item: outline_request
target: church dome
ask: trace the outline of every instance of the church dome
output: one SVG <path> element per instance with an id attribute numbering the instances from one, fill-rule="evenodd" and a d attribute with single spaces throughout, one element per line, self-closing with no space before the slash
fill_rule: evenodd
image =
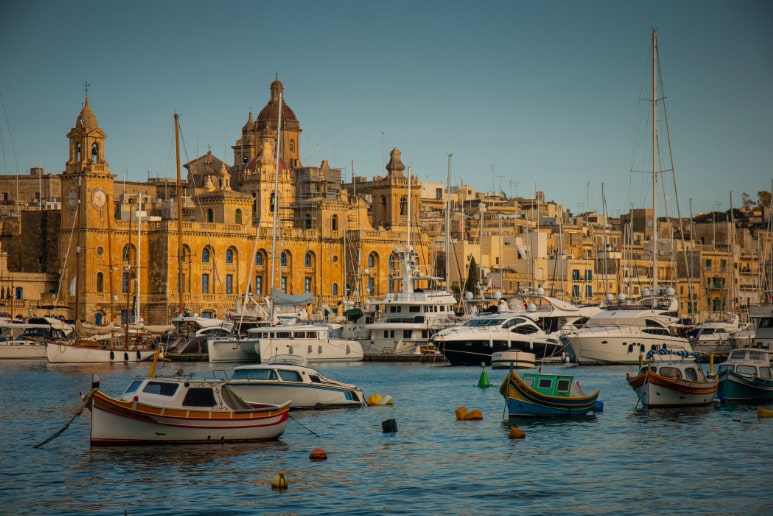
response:
<path id="1" fill-rule="evenodd" d="M 76 120 L 76 128 L 81 129 L 85 129 L 90 130 L 99 128 L 96 117 L 90 107 L 88 101 L 88 97 L 85 97 L 85 102 L 83 107 Z"/>
<path id="2" fill-rule="evenodd" d="M 267 127 L 276 128 L 278 123 L 279 103 L 279 97 L 283 92 L 283 85 L 277 78 L 270 84 L 271 96 L 269 102 L 259 113 L 256 120 L 258 129 L 262 129 Z M 282 124 L 283 128 L 297 128 L 298 124 L 297 118 L 292 109 L 288 106 L 283 96 L 282 103 Z"/>

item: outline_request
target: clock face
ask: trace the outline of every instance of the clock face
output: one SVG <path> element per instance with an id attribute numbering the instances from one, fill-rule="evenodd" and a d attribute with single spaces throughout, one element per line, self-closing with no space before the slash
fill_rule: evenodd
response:
<path id="1" fill-rule="evenodd" d="M 94 191 L 92 197 L 92 201 L 95 207 L 101 209 L 105 206 L 106 200 L 106 196 L 105 192 L 100 189 Z"/>
<path id="2" fill-rule="evenodd" d="M 73 189 L 69 190 L 66 197 L 66 201 L 68 205 L 71 209 L 73 209 L 77 206 L 78 202 L 78 194 L 77 190 L 73 188 Z"/>

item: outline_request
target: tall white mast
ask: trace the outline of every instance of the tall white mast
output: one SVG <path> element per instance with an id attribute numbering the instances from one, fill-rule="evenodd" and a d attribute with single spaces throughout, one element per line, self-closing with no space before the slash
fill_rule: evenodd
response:
<path id="1" fill-rule="evenodd" d="M 446 195 L 447 201 L 445 223 L 445 278 L 446 290 L 450 291 L 450 222 L 451 200 L 450 184 L 451 182 L 451 163 L 452 153 L 448 153 L 448 166 Z"/>
<path id="2" fill-rule="evenodd" d="M 658 281 L 658 232 L 657 223 L 658 219 L 657 214 L 657 112 L 657 45 L 656 32 L 653 28 L 652 35 L 652 169 L 653 179 L 652 191 L 653 197 L 652 201 L 653 211 L 653 296 L 657 295 Z"/>

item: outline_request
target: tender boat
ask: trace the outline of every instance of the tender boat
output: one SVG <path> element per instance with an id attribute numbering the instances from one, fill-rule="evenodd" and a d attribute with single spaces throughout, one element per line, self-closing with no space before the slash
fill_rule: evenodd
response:
<path id="1" fill-rule="evenodd" d="M 726 314 L 725 318 L 706 321 L 689 330 L 688 335 L 693 351 L 700 353 L 704 358 L 712 354 L 726 356 L 731 349 L 750 346 L 754 332 L 751 324 L 741 325 L 739 316 L 734 314 Z"/>
<path id="2" fill-rule="evenodd" d="M 719 386 L 716 397 L 721 401 L 773 401 L 773 370 L 767 349 L 739 349 L 730 351 L 727 360 L 719 364 L 718 371 Z"/>
<path id="3" fill-rule="evenodd" d="M 516 350 L 510 350 L 506 351 L 493 352 L 491 356 L 491 365 L 492 369 L 504 369 L 512 367 L 518 369 L 532 369 L 536 367 L 536 358 L 534 353 Z"/>
<path id="4" fill-rule="evenodd" d="M 501 312 L 474 316 L 461 325 L 447 328 L 437 333 L 432 340 L 451 365 L 474 365 L 478 366 L 482 363 L 490 366 L 492 359 L 492 353 L 513 350 L 533 353 L 538 360 L 561 355 L 561 344 L 557 337 L 548 335 L 531 319 L 525 315 L 513 312 Z"/>
<path id="5" fill-rule="evenodd" d="M 351 407 L 362 407 L 364 403 L 363 392 L 359 387 L 326 378 L 316 370 L 308 367 L 302 357 L 279 357 L 268 364 L 254 364 L 235 367 L 227 383 L 228 387 L 247 402 L 253 404 L 261 403 L 280 404 L 286 400 L 291 400 L 291 409 L 317 409 Z"/>
<path id="6" fill-rule="evenodd" d="M 718 386 L 718 377 L 707 377 L 700 363 L 700 354 L 687 352 L 673 352 L 661 349 L 657 351 L 648 351 L 645 362 L 636 375 L 626 374 L 627 381 L 638 397 L 643 406 L 647 408 L 656 408 L 690 406 L 703 406 L 711 404 L 715 398 Z"/>
<path id="7" fill-rule="evenodd" d="M 275 440 L 283 433 L 289 416 L 290 401 L 277 405 L 252 406 L 237 395 L 227 384 L 225 379 L 198 379 L 180 373 L 173 377 L 156 377 L 152 375 L 135 378 L 119 398 L 113 398 L 96 388 L 89 393 L 91 414 L 91 446 L 148 444 L 215 443 Z"/>
<path id="8" fill-rule="evenodd" d="M 674 296 L 673 289 L 668 288 L 665 295 L 649 295 L 648 291 L 643 298 L 634 303 L 609 306 L 588 320 L 583 327 L 561 336 L 571 359 L 579 364 L 616 364 L 637 365 L 641 357 L 653 349 L 669 349 L 675 351 L 693 351 L 688 339 L 675 335 L 674 327 L 678 322 L 678 301 Z"/>
<path id="9" fill-rule="evenodd" d="M 597 400 L 599 394 L 598 390 L 589 395 L 584 392 L 573 376 L 560 374 L 548 374 L 540 372 L 519 374 L 513 370 L 505 378 L 500 387 L 500 392 L 505 398 L 510 419 L 524 417 L 578 417 L 603 410 L 603 404 Z"/>

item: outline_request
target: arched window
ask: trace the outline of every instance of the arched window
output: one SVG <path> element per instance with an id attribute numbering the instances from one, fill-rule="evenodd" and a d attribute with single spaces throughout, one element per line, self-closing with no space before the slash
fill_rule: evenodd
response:
<path id="1" fill-rule="evenodd" d="M 92 154 L 91 158 L 93 163 L 97 163 L 98 162 L 99 152 L 99 146 L 96 142 L 92 144 L 91 153 Z"/>
<path id="2" fill-rule="evenodd" d="M 202 263 L 209 263 L 210 259 L 210 251 L 208 247 L 205 247 L 202 251 Z"/>
<path id="3" fill-rule="evenodd" d="M 288 264 L 288 255 L 286 251 L 282 251 L 281 255 L 280 256 L 280 265 L 284 267 L 286 267 Z"/>
<path id="4" fill-rule="evenodd" d="M 255 261 L 256 266 L 263 266 L 264 262 L 263 252 L 261 251 L 256 252 Z"/>
<path id="5" fill-rule="evenodd" d="M 291 153 L 295 153 L 295 141 L 294 139 L 290 139 L 289 142 L 289 152 Z"/>
<path id="6" fill-rule="evenodd" d="M 98 272 L 96 276 L 96 288 L 97 292 L 101 293 L 104 289 L 103 280 L 103 274 L 102 272 Z"/>
<path id="7" fill-rule="evenodd" d="M 227 249 L 225 255 L 225 260 L 226 264 L 233 264 L 234 258 L 234 253 L 232 249 Z"/>
<path id="8" fill-rule="evenodd" d="M 236 209 L 235 214 L 235 223 L 238 224 L 242 224 L 242 213 L 241 209 Z"/>
<path id="9" fill-rule="evenodd" d="M 311 267 L 313 262 L 312 252 L 307 252 L 304 257 L 304 266 L 307 267 Z"/>
<path id="10" fill-rule="evenodd" d="M 81 155 L 81 144 L 79 143 L 78 142 L 75 146 L 75 159 L 78 163 L 80 161 Z"/>
<path id="11" fill-rule="evenodd" d="M 367 262 L 367 267 L 369 268 L 373 268 L 375 267 L 376 259 L 376 255 L 375 253 L 371 253 L 368 257 Z"/>
<path id="12" fill-rule="evenodd" d="M 337 231 L 338 229 L 338 217 L 337 215 L 333 215 L 331 219 L 331 230 L 333 231 Z"/>
<path id="13" fill-rule="evenodd" d="M 402 197 L 400 201 L 400 215 L 403 216 L 407 215 L 407 199 L 406 197 Z"/>
<path id="14" fill-rule="evenodd" d="M 214 213 L 212 209 L 208 209 L 206 213 L 207 215 L 207 222 L 211 223 L 214 222 Z"/>
<path id="15" fill-rule="evenodd" d="M 276 196 L 275 192 L 272 192 L 270 196 L 270 211 L 273 212 L 275 211 L 276 202 Z"/>
<path id="16" fill-rule="evenodd" d="M 311 216 L 310 214 L 306 214 L 305 217 L 305 229 L 311 229 L 312 227 L 312 221 Z"/>
<path id="17" fill-rule="evenodd" d="M 333 283 L 332 288 L 332 295 L 334 296 L 338 296 L 338 285 L 337 283 Z"/>

